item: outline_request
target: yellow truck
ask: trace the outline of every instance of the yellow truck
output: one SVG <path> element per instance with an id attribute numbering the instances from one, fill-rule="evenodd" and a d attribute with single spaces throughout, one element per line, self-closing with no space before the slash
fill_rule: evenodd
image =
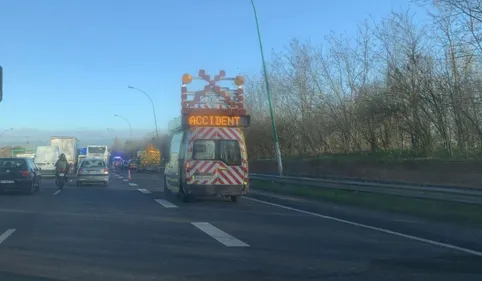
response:
<path id="1" fill-rule="evenodd" d="M 161 155 L 160 151 L 151 144 L 149 144 L 146 149 L 138 152 L 139 164 L 139 171 L 153 171 L 158 172 L 160 168 L 161 162 Z"/>

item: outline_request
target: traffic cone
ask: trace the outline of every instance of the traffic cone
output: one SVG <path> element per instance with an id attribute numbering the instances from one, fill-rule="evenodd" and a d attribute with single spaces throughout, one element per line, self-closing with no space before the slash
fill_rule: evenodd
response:
<path id="1" fill-rule="evenodd" d="M 130 182 L 131 178 L 131 173 L 129 168 L 128 170 L 128 179 Z"/>

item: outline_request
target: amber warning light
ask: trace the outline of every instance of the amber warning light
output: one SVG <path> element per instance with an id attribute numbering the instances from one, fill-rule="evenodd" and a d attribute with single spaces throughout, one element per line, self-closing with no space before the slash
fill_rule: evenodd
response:
<path id="1" fill-rule="evenodd" d="M 250 124 L 250 115 L 234 116 L 207 115 L 190 115 L 188 116 L 183 116 L 183 124 L 187 125 L 190 127 L 248 127 Z"/>

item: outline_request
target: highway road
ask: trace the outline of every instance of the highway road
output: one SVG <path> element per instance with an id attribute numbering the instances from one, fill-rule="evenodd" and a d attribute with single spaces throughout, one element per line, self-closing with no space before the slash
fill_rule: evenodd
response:
<path id="1" fill-rule="evenodd" d="M 132 181 L 127 181 L 124 174 L 112 174 L 110 187 L 93 186 L 76 187 L 71 183 L 61 192 L 57 192 L 52 180 L 45 180 L 39 192 L 32 195 L 0 194 L 0 280 L 44 281 L 77 280 L 95 281 L 100 280 L 227 280 L 231 281 L 242 280 L 419 280 L 482 280 L 482 227 L 457 226 L 430 222 L 411 217 L 373 212 L 329 204 L 254 192 L 236 203 L 220 199 L 205 199 L 184 204 L 173 198 L 164 196 L 162 182 L 159 175 L 132 174 Z"/>

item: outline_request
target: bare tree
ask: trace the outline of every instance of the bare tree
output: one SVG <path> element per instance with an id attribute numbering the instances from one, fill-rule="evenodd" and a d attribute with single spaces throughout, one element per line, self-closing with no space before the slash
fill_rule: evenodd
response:
<path id="1" fill-rule="evenodd" d="M 442 153 L 449 155 L 459 154 L 468 156 L 482 151 L 482 74 L 479 70 L 481 49 L 476 47 L 478 30 L 477 19 L 479 6 L 461 6 L 460 1 L 451 0 L 431 11 L 433 22 L 427 25 L 417 25 L 410 11 L 391 14 L 380 22 L 360 24 L 356 38 L 349 38 L 345 35 L 329 34 L 322 46 L 316 46 L 311 43 L 293 39 L 285 50 L 275 53 L 269 65 L 269 79 L 273 89 L 273 98 L 282 153 L 286 156 L 315 156 L 326 153 L 397 151 L 427 156 Z M 268 106 L 262 76 L 249 77 L 246 89 L 246 102 L 252 118 L 252 126 L 247 131 L 248 148 L 251 157 L 262 158 L 273 157 L 273 144 Z M 454 1 L 458 4 L 452 7 L 448 4 Z"/>

